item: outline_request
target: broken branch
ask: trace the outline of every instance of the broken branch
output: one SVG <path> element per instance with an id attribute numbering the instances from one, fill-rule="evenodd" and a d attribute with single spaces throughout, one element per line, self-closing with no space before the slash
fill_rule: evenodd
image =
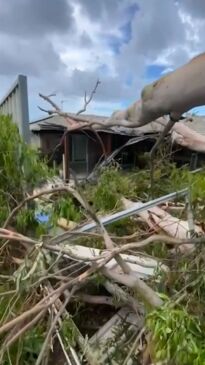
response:
<path id="1" fill-rule="evenodd" d="M 84 104 L 83 108 L 79 110 L 76 114 L 77 115 L 78 115 L 86 111 L 87 107 L 92 100 L 100 83 L 100 80 L 98 79 L 94 87 L 94 88 L 91 93 L 89 98 L 87 100 L 87 94 L 85 90 L 84 99 Z"/>

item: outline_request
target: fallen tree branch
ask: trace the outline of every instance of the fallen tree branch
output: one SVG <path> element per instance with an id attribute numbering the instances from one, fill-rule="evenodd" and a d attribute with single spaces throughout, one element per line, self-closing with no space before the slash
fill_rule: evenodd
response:
<path id="1" fill-rule="evenodd" d="M 124 291 L 121 287 L 109 280 L 106 280 L 103 284 L 106 290 L 114 296 L 118 300 L 125 304 L 130 306 L 136 313 L 139 313 L 140 308 L 141 310 L 139 303 L 128 293 Z"/>
<path id="2" fill-rule="evenodd" d="M 100 144 L 102 149 L 103 155 L 104 157 L 106 154 L 106 152 L 104 144 L 98 132 L 93 128 L 91 124 L 82 120 L 79 120 L 79 116 L 77 121 L 72 117 L 68 115 L 68 113 L 63 112 L 57 104 L 53 102 L 53 100 L 49 97 L 51 96 L 46 96 L 40 93 L 39 92 L 39 96 L 53 106 L 54 110 L 47 110 L 40 107 L 38 108 L 42 111 L 46 112 L 50 115 L 52 115 L 56 114 L 64 118 L 67 123 L 68 123 L 68 127 L 66 131 L 64 133 L 61 139 L 59 144 L 57 144 L 50 159 L 52 158 L 56 150 L 63 144 L 64 140 L 64 139 L 69 132 L 77 130 L 81 130 L 86 127 L 90 129 L 95 135 Z M 85 95 L 85 103 L 83 109 L 82 109 L 78 112 L 77 112 L 76 116 L 82 113 L 86 110 L 87 106 L 91 101 L 95 93 L 100 82 L 101 81 L 97 80 L 96 84 L 88 100 L 86 94 Z"/>
<path id="3" fill-rule="evenodd" d="M 92 295 L 81 293 L 79 293 L 74 296 L 73 295 L 73 300 L 76 301 L 80 301 L 96 305 L 101 304 L 112 306 L 116 306 L 116 304 L 113 298 L 108 296 L 98 295 Z"/>
<path id="4" fill-rule="evenodd" d="M 87 100 L 87 94 L 85 90 L 84 99 L 84 104 L 83 108 L 79 110 L 76 114 L 77 115 L 81 114 L 86 111 L 87 107 L 92 100 L 94 96 L 95 92 L 96 94 L 97 89 L 100 84 L 101 83 L 99 79 L 98 79 L 91 93 L 89 98 Z"/>
<path id="5" fill-rule="evenodd" d="M 77 289 L 77 286 L 74 286 L 69 294 L 66 295 L 66 297 L 65 301 L 61 306 L 58 312 L 55 316 L 51 324 L 49 331 L 48 331 L 40 352 L 36 361 L 35 365 L 40 365 L 42 361 L 44 356 L 44 352 L 45 352 L 47 348 L 51 337 L 56 328 L 56 326 L 60 317 L 61 317 L 72 296 Z"/>
<path id="6" fill-rule="evenodd" d="M 46 314 L 47 309 L 45 309 L 41 311 L 30 321 L 18 331 L 17 331 L 13 337 L 12 337 L 1 346 L 3 348 L 4 352 L 9 349 L 9 347 L 15 343 L 24 333 L 30 329 L 35 325 L 36 325 L 41 318 Z M 3 356 L 3 354 L 0 355 Z"/>

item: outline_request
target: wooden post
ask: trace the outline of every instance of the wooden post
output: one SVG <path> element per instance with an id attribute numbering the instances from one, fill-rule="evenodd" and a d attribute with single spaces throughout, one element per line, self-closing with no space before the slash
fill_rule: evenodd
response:
<path id="1" fill-rule="evenodd" d="M 64 141 L 64 178 L 66 183 L 70 182 L 69 181 L 70 174 L 69 171 L 69 161 L 70 163 L 69 158 L 69 137 L 68 132 L 65 136 Z"/>
<path id="2" fill-rule="evenodd" d="M 106 148 L 106 156 L 109 156 L 111 154 L 112 150 L 112 136 L 111 134 L 107 134 L 106 137 L 105 150 Z"/>

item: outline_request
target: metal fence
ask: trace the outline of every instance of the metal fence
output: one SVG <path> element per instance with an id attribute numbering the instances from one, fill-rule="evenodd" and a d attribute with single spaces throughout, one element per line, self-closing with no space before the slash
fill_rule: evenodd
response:
<path id="1" fill-rule="evenodd" d="M 15 82 L 0 102 L 0 113 L 6 115 L 11 115 L 13 122 L 17 124 L 20 133 L 25 142 L 30 143 L 29 117 L 28 100 L 27 81 L 27 77 L 23 75 L 18 75 L 18 76 Z"/>

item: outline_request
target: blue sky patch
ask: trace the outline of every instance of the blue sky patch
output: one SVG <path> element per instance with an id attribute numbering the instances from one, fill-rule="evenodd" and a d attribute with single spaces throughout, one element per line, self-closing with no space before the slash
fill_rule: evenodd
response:
<path id="1" fill-rule="evenodd" d="M 159 78 L 162 74 L 162 73 L 166 68 L 165 66 L 159 65 L 149 65 L 146 69 L 145 77 L 149 79 L 155 79 Z"/>
<path id="2" fill-rule="evenodd" d="M 121 38 L 114 36 L 108 35 L 110 36 L 106 36 L 106 40 L 108 44 L 114 52 L 115 54 L 119 54 L 120 52 L 120 47 L 122 46 L 123 42 Z"/>
<path id="3" fill-rule="evenodd" d="M 97 68 L 97 69 L 99 76 L 105 76 L 109 75 L 109 68 L 106 64 L 102 64 L 102 65 Z"/>
<path id="4" fill-rule="evenodd" d="M 132 27 L 131 22 L 132 24 L 132 19 L 133 19 L 136 13 L 139 9 L 139 6 L 137 4 L 133 4 L 127 8 L 126 11 L 127 14 L 129 19 L 127 23 L 120 27 L 121 32 L 122 30 L 123 38 L 123 43 L 127 43 L 131 40 L 132 36 Z M 126 17 L 126 14 L 125 15 Z"/>
<path id="5" fill-rule="evenodd" d="M 122 31 L 123 37 L 123 43 L 129 43 L 130 39 L 131 41 L 132 35 L 131 23 L 129 20 L 129 22 L 122 26 L 120 29 Z"/>

